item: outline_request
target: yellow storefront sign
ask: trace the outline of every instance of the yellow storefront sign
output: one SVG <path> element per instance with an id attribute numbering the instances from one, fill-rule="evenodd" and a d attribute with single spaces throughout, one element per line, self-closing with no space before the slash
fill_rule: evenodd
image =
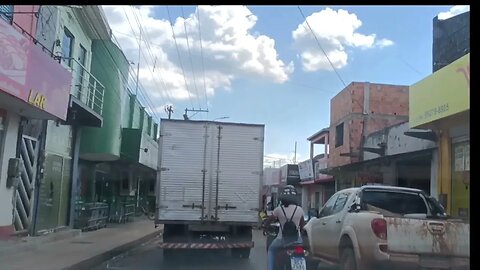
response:
<path id="1" fill-rule="evenodd" d="M 409 96 L 409 117 L 410 127 L 412 128 L 464 111 L 469 110 L 470 96 L 470 53 L 441 69 L 410 87 Z"/>

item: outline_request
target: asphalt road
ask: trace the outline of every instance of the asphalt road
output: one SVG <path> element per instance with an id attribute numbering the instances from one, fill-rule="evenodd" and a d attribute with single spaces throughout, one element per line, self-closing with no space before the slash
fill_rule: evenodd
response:
<path id="1" fill-rule="evenodd" d="M 91 270 L 104 270 L 108 269 L 129 270 L 154 270 L 163 269 L 186 270 L 190 269 L 201 270 L 215 270 L 219 269 L 244 270 L 265 270 L 267 266 L 266 240 L 260 231 L 254 229 L 254 238 L 255 246 L 251 252 L 250 259 L 241 259 L 233 258 L 228 251 L 211 251 L 199 250 L 179 251 L 171 261 L 165 261 L 161 249 L 157 248 L 156 244 L 161 241 L 160 237 L 156 238 L 106 262 Z"/>
<path id="2" fill-rule="evenodd" d="M 153 239 L 119 256 L 113 258 L 107 261 L 91 270 L 152 270 L 164 269 L 179 270 L 218 270 L 222 269 L 237 270 L 263 270 L 267 269 L 267 263 L 266 240 L 261 231 L 254 230 L 253 238 L 256 246 L 253 248 L 249 259 L 243 259 L 233 258 L 228 251 L 222 250 L 213 251 L 199 250 L 180 251 L 175 255 L 171 261 L 165 261 L 161 249 L 157 248 L 156 244 L 161 241 L 161 236 Z M 321 265 L 318 270 L 334 269 Z"/>

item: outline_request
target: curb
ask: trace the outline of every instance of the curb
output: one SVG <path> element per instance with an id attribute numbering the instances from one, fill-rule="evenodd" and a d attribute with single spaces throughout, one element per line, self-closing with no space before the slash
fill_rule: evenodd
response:
<path id="1" fill-rule="evenodd" d="M 163 232 L 163 228 L 156 231 L 148 234 L 140 238 L 127 243 L 121 245 L 107 251 L 101 253 L 92 257 L 66 267 L 62 270 L 80 270 L 91 269 L 108 260 L 112 258 L 128 251 L 138 245 L 149 240 L 154 238 Z"/>

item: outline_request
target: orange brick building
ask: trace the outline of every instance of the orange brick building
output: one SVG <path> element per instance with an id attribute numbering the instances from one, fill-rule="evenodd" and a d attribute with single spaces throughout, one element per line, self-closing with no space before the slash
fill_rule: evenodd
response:
<path id="1" fill-rule="evenodd" d="M 330 109 L 330 121 L 328 171 L 332 173 L 332 169 L 345 165 L 361 161 L 363 154 L 360 147 L 363 142 L 365 136 L 389 126 L 408 121 L 409 105 L 409 90 L 408 86 L 382 84 L 363 82 L 352 82 L 331 100 Z"/>

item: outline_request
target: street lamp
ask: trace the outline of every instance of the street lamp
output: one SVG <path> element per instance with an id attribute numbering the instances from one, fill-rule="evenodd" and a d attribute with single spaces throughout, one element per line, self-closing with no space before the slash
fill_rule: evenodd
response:
<path id="1" fill-rule="evenodd" d="M 220 119 L 227 119 L 231 117 L 225 116 L 223 117 L 216 118 L 210 121 L 222 120 Z"/>

